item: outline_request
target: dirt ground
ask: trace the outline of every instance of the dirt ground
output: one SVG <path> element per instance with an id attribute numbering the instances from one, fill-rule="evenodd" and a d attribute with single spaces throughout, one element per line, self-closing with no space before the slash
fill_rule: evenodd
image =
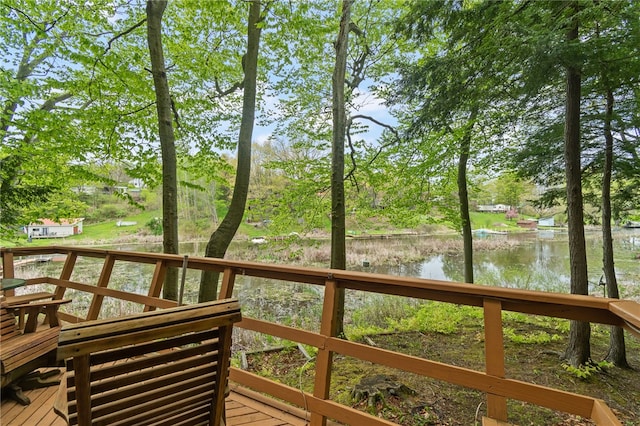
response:
<path id="1" fill-rule="evenodd" d="M 332 399 L 403 425 L 476 425 L 486 412 L 485 396 L 480 392 L 439 381 L 336 355 L 334 362 L 331 395 Z M 542 344 L 534 343 L 517 343 L 505 338 L 506 377 L 604 399 L 625 426 L 640 426 L 640 339 L 627 335 L 627 358 L 633 368 L 629 370 L 612 367 L 594 373 L 587 379 L 581 379 L 563 368 L 560 356 L 566 347 L 566 340 L 562 338 Z M 416 356 L 482 371 L 484 367 L 484 345 L 481 328 L 468 327 L 460 332 L 448 335 L 433 333 L 396 333 L 368 336 L 366 343 Z M 313 359 L 309 360 L 295 347 L 277 351 L 248 355 L 249 370 L 274 378 L 292 386 L 312 392 L 314 369 Z M 509 399 L 508 404 L 509 422 L 519 425 L 560 425 L 564 426 L 593 425 L 588 420 Z M 592 359 L 600 362 L 606 355 L 608 342 L 607 329 L 603 327 L 595 331 L 592 340 Z M 393 391 L 372 395 L 362 391 L 361 384 L 373 378 Z M 528 325 L 519 324 L 517 332 L 523 335 L 541 330 L 527 330 Z"/>

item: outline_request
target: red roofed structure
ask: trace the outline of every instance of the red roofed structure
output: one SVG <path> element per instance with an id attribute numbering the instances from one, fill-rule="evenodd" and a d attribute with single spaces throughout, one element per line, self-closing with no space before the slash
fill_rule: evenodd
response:
<path id="1" fill-rule="evenodd" d="M 83 224 L 84 218 L 60 219 L 57 221 L 50 219 L 43 218 L 26 226 L 25 231 L 30 238 L 59 238 L 81 234 L 83 231 Z"/>

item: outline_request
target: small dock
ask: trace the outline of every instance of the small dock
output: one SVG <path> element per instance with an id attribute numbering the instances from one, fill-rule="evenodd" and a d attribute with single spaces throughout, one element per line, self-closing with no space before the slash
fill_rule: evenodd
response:
<path id="1" fill-rule="evenodd" d="M 55 260 L 53 256 L 40 255 L 36 256 L 32 256 L 20 259 L 15 260 L 13 265 L 15 269 L 18 269 L 25 266 L 32 264 L 45 263 L 53 261 L 64 261 L 67 256 L 58 256 Z M 0 274 L 1 274 L 4 266 L 0 265 Z"/>

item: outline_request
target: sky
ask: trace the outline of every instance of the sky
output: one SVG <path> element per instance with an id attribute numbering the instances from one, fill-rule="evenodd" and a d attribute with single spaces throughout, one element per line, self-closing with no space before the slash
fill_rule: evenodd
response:
<path id="1" fill-rule="evenodd" d="M 363 91 L 359 93 L 354 102 L 360 108 L 351 110 L 352 115 L 358 114 L 370 116 L 375 119 L 388 125 L 395 126 L 397 123 L 396 119 L 390 115 L 388 108 L 384 103 L 384 100 L 377 97 L 372 93 L 368 91 Z M 358 134 L 357 136 L 364 139 L 368 143 L 372 144 L 376 142 L 382 134 L 383 128 L 374 123 L 367 120 L 360 120 L 364 123 L 368 124 L 369 128 L 368 132 Z M 273 135 L 275 126 L 274 125 L 266 126 L 255 125 L 254 130 L 253 139 L 255 143 L 263 144 Z M 278 99 L 270 96 L 265 103 L 265 108 L 278 108 Z M 331 123 L 326 124 L 331 125 Z"/>

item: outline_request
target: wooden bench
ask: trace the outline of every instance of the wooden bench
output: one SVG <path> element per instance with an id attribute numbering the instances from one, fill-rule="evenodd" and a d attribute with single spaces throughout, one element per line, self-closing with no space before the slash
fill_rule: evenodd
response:
<path id="1" fill-rule="evenodd" d="M 127 424 L 201 424 L 224 425 L 224 401 L 229 367 L 232 325 L 241 320 L 240 306 L 234 298 L 214 302 L 143 313 L 121 318 L 92 321 L 66 326 L 61 331 L 58 344 L 58 359 L 65 359 L 67 368 L 66 379 L 61 386 L 54 410 L 72 425 Z"/>
<path id="2" fill-rule="evenodd" d="M 56 314 L 58 307 L 62 304 L 70 302 L 70 300 L 45 301 L 28 304 L 9 306 L 4 295 L 0 297 L 0 317 L 1 321 L 0 336 L 1 387 L 6 388 L 13 397 L 25 406 L 30 403 L 29 399 L 22 394 L 22 389 L 15 383 L 37 368 L 56 365 L 56 355 L 57 342 L 60 329 Z M 50 319 L 50 328 L 37 331 L 37 317 L 45 311 Z M 21 330 L 16 321 L 14 310 L 21 310 L 26 312 L 27 320 L 24 330 Z M 46 385 L 50 383 L 40 383 Z M 49 384 L 57 384 L 53 382 Z"/>

